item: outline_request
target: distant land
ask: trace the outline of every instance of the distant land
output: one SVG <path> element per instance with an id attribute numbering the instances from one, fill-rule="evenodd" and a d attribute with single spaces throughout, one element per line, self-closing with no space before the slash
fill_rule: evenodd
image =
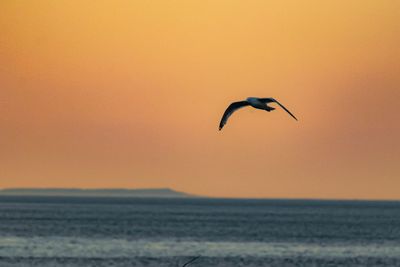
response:
<path id="1" fill-rule="evenodd" d="M 61 196 L 98 197 L 146 197 L 169 198 L 194 198 L 198 196 L 188 194 L 183 192 L 179 192 L 168 188 L 140 189 L 89 189 L 67 188 L 8 188 L 4 189 L 0 189 L 0 196 Z"/>

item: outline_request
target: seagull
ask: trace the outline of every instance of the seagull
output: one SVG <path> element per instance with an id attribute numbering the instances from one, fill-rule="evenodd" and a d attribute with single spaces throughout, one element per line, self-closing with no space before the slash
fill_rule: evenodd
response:
<path id="1" fill-rule="evenodd" d="M 269 112 L 274 110 L 276 109 L 267 105 L 269 103 L 276 103 L 288 113 L 296 120 L 298 119 L 291 113 L 291 112 L 275 99 L 273 98 L 265 98 L 249 97 L 245 100 L 231 103 L 225 111 L 221 119 L 219 126 L 219 130 L 221 130 L 227 122 L 228 119 L 233 113 L 234 112 L 240 108 L 247 106 L 251 106 L 254 108 L 264 110 Z"/>

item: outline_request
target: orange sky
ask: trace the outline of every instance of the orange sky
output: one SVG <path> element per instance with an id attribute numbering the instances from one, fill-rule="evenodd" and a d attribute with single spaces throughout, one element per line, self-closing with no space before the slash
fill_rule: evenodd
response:
<path id="1" fill-rule="evenodd" d="M 2 0 L 0 8 L 0 187 L 66 187 L 105 188 L 168 187 L 200 195 L 238 197 L 349 198 L 400 199 L 400 117 L 398 109 L 400 98 L 400 0 L 322 1 L 233 1 L 180 0 L 124 1 L 30 1 Z M 298 123 L 281 110 L 268 113 L 251 109 L 244 109 L 233 115 L 222 132 L 218 131 L 219 119 L 228 104 L 249 96 L 276 97 L 299 118 Z"/>

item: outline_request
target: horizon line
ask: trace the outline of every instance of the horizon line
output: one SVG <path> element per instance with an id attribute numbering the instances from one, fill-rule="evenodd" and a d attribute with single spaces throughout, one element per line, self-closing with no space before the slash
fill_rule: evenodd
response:
<path id="1" fill-rule="evenodd" d="M 221 199 L 225 199 L 262 200 L 293 200 L 316 201 L 375 201 L 396 202 L 400 202 L 400 197 L 399 199 L 383 198 L 380 199 L 376 198 L 336 198 L 312 197 L 240 197 L 218 196 L 213 196 L 201 195 L 189 193 L 185 191 L 176 190 L 172 188 L 168 187 L 152 187 L 134 188 L 112 187 L 108 188 L 102 187 L 95 188 L 77 187 L 5 187 L 0 189 L 0 197 L 1 195 L 1 191 L 12 190 L 80 190 L 84 191 L 107 190 L 132 190 L 130 191 L 139 190 L 170 190 L 177 193 L 181 193 L 189 196 L 193 196 L 193 198 Z M 51 197 L 59 197 L 56 195 L 50 196 Z M 77 197 L 75 196 L 63 196 L 66 197 Z M 114 197 L 118 198 L 118 196 L 108 196 L 110 197 Z M 40 197 L 40 195 L 30 195 L 35 196 Z M 107 197 L 105 196 L 98 196 L 101 197 Z M 84 196 L 78 196 L 81 197 L 86 197 Z"/>

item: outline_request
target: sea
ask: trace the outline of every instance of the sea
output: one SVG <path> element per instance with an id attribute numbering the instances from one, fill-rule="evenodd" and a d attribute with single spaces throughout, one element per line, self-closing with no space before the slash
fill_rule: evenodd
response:
<path id="1" fill-rule="evenodd" d="M 400 202 L 380 201 L 300 200 L 276 199 L 263 200 L 247 199 L 166 198 L 54 197 L 0 196 L 0 267 L 28 266 L 53 267 L 69 266 L 73 267 L 126 266 L 183 266 L 192 259 L 186 266 L 202 266 L 206 267 L 223 266 L 400 266 Z"/>

